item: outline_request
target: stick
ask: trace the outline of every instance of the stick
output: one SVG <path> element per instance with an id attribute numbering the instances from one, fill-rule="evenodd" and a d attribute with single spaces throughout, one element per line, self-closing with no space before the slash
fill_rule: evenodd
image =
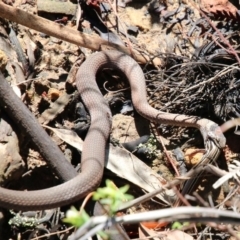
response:
<path id="1" fill-rule="evenodd" d="M 98 51 L 102 50 L 102 47 L 109 47 L 120 51 L 132 56 L 136 61 L 144 64 L 148 62 L 149 58 L 143 55 L 136 51 L 133 51 L 131 55 L 131 53 L 127 47 L 118 45 L 104 40 L 99 37 L 87 34 L 82 33 L 72 28 L 60 25 L 56 23 L 38 16 L 29 13 L 18 8 L 12 7 L 7 5 L 0 1 L 0 17 L 4 18 L 43 33 L 83 47 Z"/>

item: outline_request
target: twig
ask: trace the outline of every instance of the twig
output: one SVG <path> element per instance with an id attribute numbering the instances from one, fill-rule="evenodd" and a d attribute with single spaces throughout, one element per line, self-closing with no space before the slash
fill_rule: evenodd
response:
<path id="1" fill-rule="evenodd" d="M 232 128 L 240 125 L 240 118 L 237 118 L 230 120 L 221 125 L 221 127 L 220 127 L 222 132 L 225 132 Z"/>
<path id="2" fill-rule="evenodd" d="M 214 174 L 221 177 L 225 175 L 227 173 L 226 172 L 219 169 L 210 164 L 206 165 L 199 165 L 196 169 L 192 169 L 187 173 L 185 175 L 178 179 L 175 179 L 168 183 L 162 187 L 144 195 L 140 197 L 130 201 L 122 204 L 119 208 L 118 211 L 122 211 L 127 209 L 135 205 L 137 205 L 147 201 L 155 196 L 160 193 L 166 190 L 166 189 L 170 189 L 174 186 L 181 184 L 183 181 L 187 180 L 193 176 L 195 176 L 204 171 L 206 171 Z"/>
<path id="3" fill-rule="evenodd" d="M 48 237 L 63 233 L 66 233 L 71 230 L 75 228 L 74 227 L 70 227 L 68 228 L 63 230 L 50 233 L 45 234 L 34 238 L 31 238 L 31 240 L 37 240 Z"/>
<path id="4" fill-rule="evenodd" d="M 209 24 L 217 33 L 219 37 L 229 48 L 228 53 L 234 55 L 236 59 L 237 60 L 239 65 L 240 65 L 240 59 L 238 55 L 232 46 L 229 42 L 217 28 L 211 21 L 204 12 L 201 8 L 197 7 L 196 3 L 192 1 L 191 0 L 192 5 L 202 14 Z"/>
<path id="5" fill-rule="evenodd" d="M 116 3 L 115 6 L 112 4 L 110 0 L 107 0 L 107 1 L 111 7 L 116 17 L 116 21 L 118 25 L 119 22 L 121 26 L 123 31 L 124 31 L 124 35 L 125 34 L 128 45 L 128 48 L 130 52 L 133 52 L 132 46 L 127 33 L 126 29 L 119 16 L 117 11 L 117 7 Z"/>
<path id="6" fill-rule="evenodd" d="M 84 199 L 84 200 L 81 205 L 79 212 L 81 213 L 84 209 L 86 205 L 90 198 L 92 198 L 92 197 L 95 192 L 90 192 Z"/>
<path id="7" fill-rule="evenodd" d="M 171 158 L 166 148 L 164 143 L 163 142 L 162 137 L 161 137 L 159 132 L 157 128 L 156 127 L 155 125 L 154 127 L 157 132 L 158 132 L 158 136 L 156 136 L 156 137 L 161 144 L 163 148 L 165 154 L 168 160 L 175 172 L 177 176 L 180 176 L 179 172 L 176 166 L 176 165 L 173 160 L 172 157 Z"/>
<path id="8" fill-rule="evenodd" d="M 140 53 L 136 51 L 132 51 L 130 52 L 128 48 L 123 46 L 118 45 L 104 40 L 102 38 L 82 33 L 72 28 L 64 26 L 35 15 L 31 14 L 20 9 L 9 6 L 0 1 L 0 17 L 4 18 L 17 23 L 23 25 L 27 27 L 46 34 L 63 40 L 83 47 L 98 51 L 102 49 L 103 46 L 107 46 L 111 48 L 116 49 L 120 51 L 130 55 L 137 61 L 143 64 L 149 62 L 149 57 Z"/>
<path id="9" fill-rule="evenodd" d="M 232 66 L 227 67 L 226 69 L 224 69 L 217 74 L 211 78 L 201 82 L 193 86 L 189 87 L 189 88 L 182 91 L 184 93 L 188 92 L 189 91 L 195 89 L 200 87 L 198 86 L 206 85 L 206 84 L 211 82 L 218 78 L 219 77 L 224 75 L 231 71 L 232 71 Z"/>
<path id="10" fill-rule="evenodd" d="M 105 216 L 93 217 L 84 225 L 78 230 L 78 237 L 83 236 L 81 239 L 83 240 L 86 239 L 83 235 L 91 229 L 91 236 L 95 235 L 100 229 L 107 226 L 111 226 L 112 224 L 121 223 L 133 223 L 143 221 L 147 221 L 158 220 L 159 222 L 166 221 L 170 222 L 180 220 L 180 221 L 203 222 L 226 223 L 239 224 L 240 218 L 240 214 L 235 212 L 222 210 L 218 210 L 213 208 L 193 207 L 180 207 L 176 208 L 170 208 L 152 211 L 122 216 L 113 218 Z M 73 236 L 71 239 L 75 239 Z"/>
<path id="11" fill-rule="evenodd" d="M 234 55 L 236 59 L 237 60 L 239 65 L 240 65 L 240 59 L 238 55 L 232 46 L 229 42 L 223 35 L 216 27 L 207 16 L 201 9 L 198 9 L 208 22 L 211 26 L 217 33 L 220 39 L 228 46 L 230 50 L 226 50 L 231 54 Z"/>

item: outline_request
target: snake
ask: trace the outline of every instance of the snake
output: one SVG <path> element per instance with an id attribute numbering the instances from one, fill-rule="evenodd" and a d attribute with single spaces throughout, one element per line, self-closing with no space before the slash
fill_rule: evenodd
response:
<path id="1" fill-rule="evenodd" d="M 37 210 L 48 209 L 63 206 L 77 201 L 85 196 L 90 192 L 96 190 L 100 183 L 103 175 L 106 148 L 111 129 L 112 117 L 110 109 L 99 88 L 96 81 L 96 74 L 104 68 L 112 68 L 121 72 L 125 75 L 129 82 L 132 100 L 134 107 L 139 114 L 151 121 L 157 124 L 163 124 L 187 127 L 193 127 L 199 129 L 202 135 L 204 142 L 208 159 L 216 160 L 217 156 L 216 152 L 225 146 L 226 140 L 219 127 L 215 122 L 207 119 L 175 113 L 169 113 L 160 111 L 150 106 L 147 99 L 146 83 L 143 71 L 139 65 L 133 58 L 126 54 L 115 50 L 107 50 L 94 53 L 87 57 L 87 58 L 78 69 L 76 77 L 76 85 L 82 100 L 90 115 L 91 121 L 90 127 L 83 144 L 83 148 L 81 160 L 81 169 L 80 173 L 76 173 L 64 157 L 64 155 L 41 126 L 25 105 L 16 95 L 1 73 L 0 76 L 0 105 L 15 122 L 32 140 L 38 149 L 40 153 L 65 182 L 53 187 L 41 190 L 27 191 L 19 191 L 0 187 L 0 206 L 7 209 L 24 210 Z"/>

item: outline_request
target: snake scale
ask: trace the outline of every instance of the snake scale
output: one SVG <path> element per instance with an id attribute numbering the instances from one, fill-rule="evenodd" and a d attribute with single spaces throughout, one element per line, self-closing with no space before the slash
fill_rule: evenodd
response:
<path id="1" fill-rule="evenodd" d="M 69 204 L 78 200 L 97 188 L 102 178 L 104 166 L 106 143 L 110 133 L 111 125 L 111 113 L 108 105 L 105 101 L 96 83 L 96 73 L 106 67 L 111 67 L 119 70 L 125 74 L 130 83 L 133 104 L 138 113 L 144 117 L 156 123 L 199 128 L 203 137 L 207 154 L 210 159 L 215 160 L 216 155 L 211 156 L 211 151 L 215 152 L 207 146 L 215 147 L 217 149 L 225 146 L 225 138 L 217 124 L 207 119 L 202 119 L 192 116 L 188 116 L 180 114 L 173 114 L 159 111 L 151 107 L 147 101 L 145 80 L 144 75 L 138 63 L 126 54 L 112 50 L 92 54 L 87 59 L 80 67 L 77 73 L 76 82 L 77 87 L 83 101 L 91 117 L 91 124 L 83 145 L 83 150 L 81 164 L 81 173 L 77 175 L 65 160 L 63 155 L 56 145 L 39 125 L 35 118 L 32 116 L 27 108 L 15 94 L 1 73 L 0 75 L 0 104 L 8 114 L 18 125 L 22 127 L 35 144 L 43 156 L 66 182 L 57 186 L 46 189 L 33 191 L 19 191 L 0 188 L 0 207 L 9 208 L 19 210 L 38 210 L 58 207 Z M 210 142 L 214 144 L 207 144 Z"/>

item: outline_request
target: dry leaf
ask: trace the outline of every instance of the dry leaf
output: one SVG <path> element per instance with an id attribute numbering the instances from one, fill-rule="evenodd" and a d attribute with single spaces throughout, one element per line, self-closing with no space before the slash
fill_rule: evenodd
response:
<path id="1" fill-rule="evenodd" d="M 201 8 L 204 12 L 208 13 L 212 13 L 216 15 L 218 15 L 222 13 L 222 15 L 230 17 L 236 17 L 237 9 L 234 5 L 227 0 L 201 0 Z"/>
<path id="2" fill-rule="evenodd" d="M 139 231 L 139 238 L 145 238 L 157 240 L 161 239 L 162 240 L 193 240 L 193 237 L 187 234 L 182 231 L 178 230 L 164 231 L 156 231 L 152 229 L 148 229 L 147 227 L 143 226 L 143 224 L 140 224 Z M 148 238 L 151 237 L 153 238 Z M 161 224 L 160 222 L 159 224 Z"/>
<path id="3" fill-rule="evenodd" d="M 107 163 L 105 163 L 105 167 L 119 176 L 133 183 L 148 192 L 150 192 L 165 186 L 161 183 L 165 181 L 165 180 L 144 163 L 135 156 L 129 152 L 119 147 L 110 146 L 110 151 L 106 154 L 108 155 L 107 159 Z M 58 129 L 43 125 L 43 127 L 47 128 L 51 130 L 61 139 L 70 145 L 74 147 L 80 151 L 82 151 L 82 145 L 83 141 L 81 139 L 74 131 L 66 129 Z M 174 201 L 175 195 L 174 191 L 170 190 L 166 190 L 157 195 L 158 198 L 168 205 Z"/>

